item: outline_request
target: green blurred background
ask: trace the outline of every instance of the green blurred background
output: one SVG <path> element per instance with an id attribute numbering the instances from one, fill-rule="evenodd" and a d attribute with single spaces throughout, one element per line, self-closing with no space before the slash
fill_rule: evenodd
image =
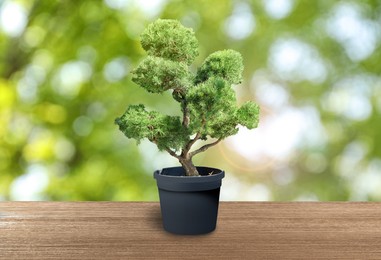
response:
<path id="1" fill-rule="evenodd" d="M 131 82 L 129 73 L 145 55 L 139 43 L 139 35 L 147 24 L 158 18 L 178 19 L 186 26 L 193 28 L 200 43 L 200 55 L 191 69 L 197 68 L 208 55 L 217 50 L 231 48 L 243 53 L 245 67 L 243 84 L 235 87 L 239 104 L 249 100 L 255 100 L 262 108 L 259 128 L 251 131 L 242 128 L 239 133 L 195 158 L 195 163 L 225 169 L 226 173 L 222 188 L 221 200 L 381 200 L 381 1 L 334 1 L 280 0 L 246 1 L 196 0 L 188 1 L 144 0 L 20 1 L 0 0 L 0 200 L 158 200 L 156 185 L 151 173 L 156 169 L 179 165 L 172 157 L 159 151 L 150 142 L 142 142 L 140 146 L 124 137 L 114 124 L 114 118 L 121 115 L 129 104 L 142 103 L 151 108 L 170 114 L 179 109 L 178 104 L 171 99 L 170 93 L 162 95 L 148 93 Z"/>

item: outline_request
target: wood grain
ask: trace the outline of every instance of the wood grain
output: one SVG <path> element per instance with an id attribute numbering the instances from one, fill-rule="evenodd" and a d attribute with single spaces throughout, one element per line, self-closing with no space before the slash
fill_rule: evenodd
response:
<path id="1" fill-rule="evenodd" d="M 180 236 L 167 233 L 162 229 L 159 203 L 154 202 L 0 202 L 0 259 L 213 259 L 381 259 L 381 203 L 358 203 L 341 202 L 337 203 L 303 202 L 283 203 L 265 202 L 221 202 L 217 229 L 213 233 L 200 236 Z"/>

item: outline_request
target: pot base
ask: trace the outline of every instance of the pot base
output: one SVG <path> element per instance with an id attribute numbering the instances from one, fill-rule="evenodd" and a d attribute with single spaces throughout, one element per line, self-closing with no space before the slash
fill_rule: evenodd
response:
<path id="1" fill-rule="evenodd" d="M 157 180 L 163 224 L 164 229 L 169 232 L 176 234 L 187 235 L 196 235 L 209 233 L 216 229 L 221 181 L 224 176 L 224 172 L 220 170 L 206 167 L 197 167 L 200 174 L 207 173 L 200 177 L 194 176 L 192 177 L 180 175 L 184 170 L 180 167 L 166 168 L 160 172 L 156 171 L 154 175 Z M 217 173 L 209 176 L 207 175 L 211 170 Z"/>
<path id="2" fill-rule="evenodd" d="M 190 192 L 173 192 L 159 189 L 160 202 L 164 229 L 169 232 L 177 234 L 195 235 L 209 233 L 216 229 L 220 188 L 217 189 L 204 191 Z"/>

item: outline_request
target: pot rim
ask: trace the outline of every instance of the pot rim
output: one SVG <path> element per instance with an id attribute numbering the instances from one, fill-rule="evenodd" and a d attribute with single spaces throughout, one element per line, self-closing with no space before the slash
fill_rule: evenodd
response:
<path id="1" fill-rule="evenodd" d="M 212 170 L 213 172 L 217 172 L 210 175 L 189 176 L 183 175 L 175 176 L 173 175 L 163 174 L 163 171 L 168 170 L 166 171 L 177 170 L 183 170 L 183 166 L 178 166 L 174 167 L 169 167 L 163 168 L 154 172 L 154 178 L 163 178 L 181 180 L 191 180 L 192 182 L 198 180 L 196 179 L 200 179 L 200 181 L 213 181 L 218 180 L 224 178 L 225 173 L 221 169 L 204 166 L 196 166 L 197 169 L 202 169 L 208 171 Z"/>
<path id="2" fill-rule="evenodd" d="M 201 176 L 187 176 L 179 175 L 177 176 L 162 174 L 165 169 L 173 174 L 185 173 L 183 167 L 179 166 L 180 167 L 175 167 L 163 168 L 162 170 L 158 170 L 154 172 L 154 178 L 156 179 L 158 187 L 161 189 L 164 189 L 176 191 L 193 191 L 213 189 L 221 187 L 221 182 L 225 175 L 224 171 L 219 169 L 200 166 L 196 168 L 200 170 L 204 173 L 211 170 L 215 170 L 219 172 L 211 175 Z"/>

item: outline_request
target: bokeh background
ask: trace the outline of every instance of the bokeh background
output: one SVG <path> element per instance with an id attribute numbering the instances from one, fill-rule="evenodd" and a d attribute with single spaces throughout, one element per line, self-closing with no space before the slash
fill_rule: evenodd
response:
<path id="1" fill-rule="evenodd" d="M 155 145 L 145 141 L 138 147 L 135 141 L 126 139 L 114 123 L 114 118 L 121 115 L 129 104 L 142 103 L 151 108 L 170 114 L 180 109 L 168 93 L 163 95 L 149 94 L 132 82 L 129 73 L 145 55 L 139 41 L 139 35 L 147 24 L 159 18 L 179 19 L 184 25 L 194 29 L 200 43 L 200 55 L 192 67 L 194 71 L 211 52 L 229 48 L 242 52 L 244 59 L 244 82 L 235 88 L 239 104 L 249 100 L 255 100 L 262 107 L 260 126 L 255 130 L 240 129 L 239 134 L 228 138 L 218 145 L 195 158 L 195 163 L 224 169 L 226 173 L 222 188 L 221 200 L 276 200 L 280 201 L 303 200 L 355 200 L 373 201 L 381 198 L 381 0 L 349 1 L 268 0 L 258 1 L 191 0 L 187 1 L 165 0 L 44 1 L 20 0 L 0 0 L 0 200 L 158 200 L 156 184 L 152 176 L 154 169 L 179 165 L 171 156 L 157 150 Z"/>

